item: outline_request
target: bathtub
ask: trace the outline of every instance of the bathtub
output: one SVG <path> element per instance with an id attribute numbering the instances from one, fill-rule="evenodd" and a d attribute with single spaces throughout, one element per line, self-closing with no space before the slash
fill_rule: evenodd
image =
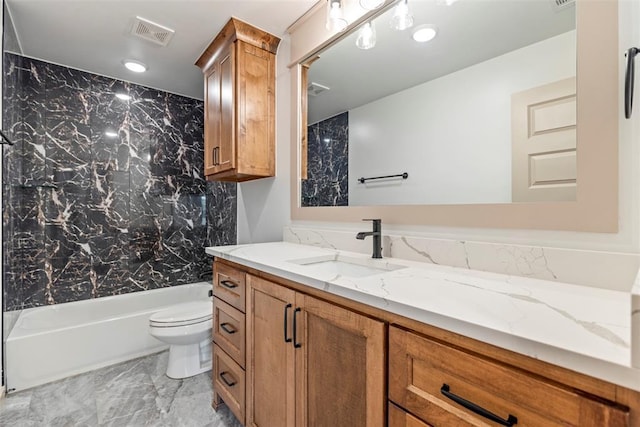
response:
<path id="1" fill-rule="evenodd" d="M 5 347 L 6 367 L 6 384 L 8 392 L 14 392 L 102 367 L 167 349 L 167 345 L 155 339 L 149 333 L 148 320 L 150 315 L 170 305 L 209 298 L 208 293 L 212 286 L 208 281 L 191 284 L 134 293 L 22 310 L 6 341 Z"/>

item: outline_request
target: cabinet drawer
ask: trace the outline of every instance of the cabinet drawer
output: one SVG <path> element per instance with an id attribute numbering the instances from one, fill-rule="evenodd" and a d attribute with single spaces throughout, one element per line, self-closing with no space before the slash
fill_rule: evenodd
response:
<path id="1" fill-rule="evenodd" d="M 392 326 L 389 332 L 389 399 L 429 423 L 435 425 L 477 425 L 481 423 L 497 425 L 477 413 L 483 409 L 506 421 L 510 417 L 517 418 L 517 427 L 534 426 L 629 426 L 628 409 L 599 401 L 566 387 L 550 382 L 514 367 L 460 350 Z M 468 409 L 469 403 L 477 404 L 476 411 Z M 467 405 L 459 399 L 467 400 Z"/>
<path id="2" fill-rule="evenodd" d="M 245 366 L 245 314 L 217 298 L 213 298 L 213 338 L 214 342 L 236 361 L 243 369 Z"/>
<path id="3" fill-rule="evenodd" d="M 389 419 L 388 423 L 388 427 L 432 427 L 425 423 L 406 412 L 392 403 L 389 403 L 388 417 Z"/>
<path id="4" fill-rule="evenodd" d="M 218 263 L 214 263 L 214 279 L 213 288 L 214 296 L 226 302 L 242 312 L 245 312 L 245 294 L 246 290 L 245 281 L 245 273 L 232 267 Z"/>
<path id="5" fill-rule="evenodd" d="M 242 425 L 245 421 L 245 371 L 223 351 L 218 346 L 214 344 L 213 349 L 213 386 L 218 395 L 235 415 Z"/>

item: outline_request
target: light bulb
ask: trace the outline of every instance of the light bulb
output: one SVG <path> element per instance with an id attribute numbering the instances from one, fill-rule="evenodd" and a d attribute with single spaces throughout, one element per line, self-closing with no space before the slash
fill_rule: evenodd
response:
<path id="1" fill-rule="evenodd" d="M 328 0 L 328 11 L 327 16 L 326 27 L 329 31 L 334 32 L 340 32 L 345 30 L 348 25 L 347 21 L 343 17 L 343 13 L 341 3 L 339 0 Z"/>
<path id="2" fill-rule="evenodd" d="M 411 37 L 417 42 L 423 43 L 432 40 L 436 36 L 437 32 L 435 28 L 427 26 L 420 26 L 415 29 Z"/>
<path id="3" fill-rule="evenodd" d="M 141 73 L 146 71 L 147 70 L 147 66 L 143 63 L 139 61 L 133 60 L 125 60 L 123 63 L 125 67 L 131 71 L 138 73 Z"/>
<path id="4" fill-rule="evenodd" d="M 376 35 L 375 28 L 372 22 L 366 22 L 363 27 L 359 30 L 358 35 L 356 42 L 356 46 L 361 49 L 365 50 L 370 49 L 374 47 L 376 43 Z"/>
<path id="5" fill-rule="evenodd" d="M 410 12 L 408 5 L 408 0 L 402 0 L 395 8 L 393 16 L 391 19 L 390 24 L 392 29 L 400 31 L 410 28 L 413 24 L 413 17 Z"/>
<path id="6" fill-rule="evenodd" d="M 385 2 L 385 0 L 360 0 L 359 3 L 361 7 L 367 10 L 374 10 L 380 8 Z"/>

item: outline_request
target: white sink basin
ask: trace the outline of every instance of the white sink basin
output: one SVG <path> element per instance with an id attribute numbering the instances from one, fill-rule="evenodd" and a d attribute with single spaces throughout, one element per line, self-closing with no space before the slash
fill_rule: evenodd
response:
<path id="1" fill-rule="evenodd" d="M 406 266 L 388 263 L 384 259 L 362 258 L 352 257 L 340 254 L 338 255 L 330 255 L 291 260 L 286 261 L 288 262 L 306 267 L 311 271 L 322 274 L 347 276 L 350 277 L 361 277 L 384 273 L 404 268 Z"/>

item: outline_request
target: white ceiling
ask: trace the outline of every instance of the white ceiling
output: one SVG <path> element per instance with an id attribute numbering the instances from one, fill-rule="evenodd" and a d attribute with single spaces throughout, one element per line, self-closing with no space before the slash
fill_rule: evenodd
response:
<path id="1" fill-rule="evenodd" d="M 414 28 L 421 25 L 435 26 L 438 31 L 437 37 L 428 43 L 418 44 L 411 39 L 411 29 L 403 31 L 392 31 L 389 24 L 392 8 L 374 20 L 378 42 L 372 50 L 362 50 L 355 47 L 356 33 L 349 35 L 340 42 L 319 55 L 319 59 L 311 64 L 308 80 L 331 88 L 316 97 L 309 97 L 309 123 L 313 123 L 397 92 L 562 33 L 575 29 L 575 8 L 573 4 L 561 9 L 554 7 L 554 0 L 460 0 L 447 7 L 442 0 L 412 0 L 408 2 L 414 17 Z"/>
<path id="2" fill-rule="evenodd" d="M 238 0 L 225 1 L 221 0 L 6 0 L 12 18 L 23 55 L 199 99 L 203 98 L 203 73 L 193 64 L 232 15 L 280 37 L 284 36 L 286 28 L 312 6 L 318 0 L 258 0 L 254 1 Z M 166 48 L 129 35 L 135 16 L 139 16 L 175 30 L 175 35 Z M 123 67 L 122 62 L 125 58 L 138 60 L 148 65 L 148 72 L 141 74 L 132 73 Z"/>

